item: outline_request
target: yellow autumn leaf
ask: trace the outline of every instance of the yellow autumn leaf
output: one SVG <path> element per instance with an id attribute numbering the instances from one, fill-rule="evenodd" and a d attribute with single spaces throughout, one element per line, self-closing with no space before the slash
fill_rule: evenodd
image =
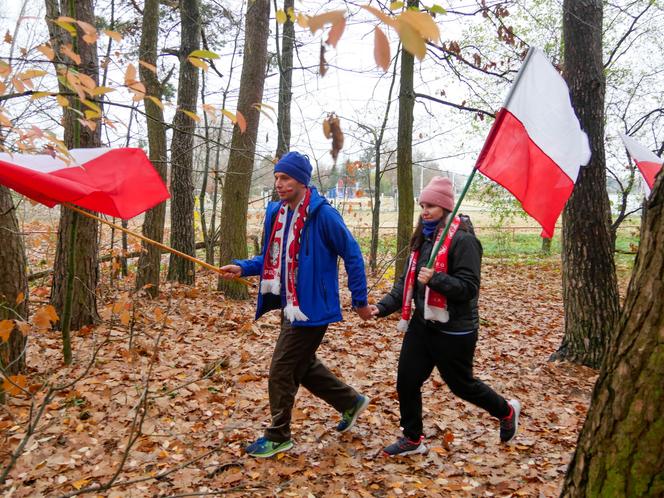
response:
<path id="1" fill-rule="evenodd" d="M 188 57 L 188 61 L 193 65 L 206 72 L 208 72 L 207 71 L 209 67 L 207 63 L 203 60 L 199 58 L 193 57 L 189 56 L 191 57 Z"/>
<path id="2" fill-rule="evenodd" d="M 345 19 L 345 11 L 341 10 L 327 12 L 308 18 L 308 26 L 312 33 L 314 33 L 318 30 L 322 28 L 326 24 L 335 24 L 339 22 L 343 19 Z"/>
<path id="3" fill-rule="evenodd" d="M 90 95 L 94 97 L 115 91 L 115 89 L 110 87 L 101 86 L 90 89 L 90 90 L 86 92 Z"/>
<path id="4" fill-rule="evenodd" d="M 82 85 L 88 89 L 92 89 L 96 87 L 98 85 L 97 84 L 94 79 L 86 74 L 82 73 L 78 73 L 78 78 Z"/>
<path id="5" fill-rule="evenodd" d="M 36 92 L 32 94 L 30 98 L 32 100 L 36 100 L 53 95 L 49 92 Z"/>
<path id="6" fill-rule="evenodd" d="M 44 44 L 36 47 L 36 51 L 37 50 L 45 56 L 48 60 L 52 61 L 55 55 L 55 54 L 54 50 L 49 46 Z"/>
<path id="7" fill-rule="evenodd" d="M 291 22 L 295 23 L 296 19 L 295 11 L 293 7 L 289 7 L 287 11 L 288 16 Z"/>
<path id="8" fill-rule="evenodd" d="M 19 292 L 15 300 L 16 304 L 19 305 L 25 301 L 25 296 L 24 292 Z"/>
<path id="9" fill-rule="evenodd" d="M 99 114 L 101 114 L 101 108 L 95 103 L 86 99 L 82 99 L 81 102 L 90 109 L 94 111 Z"/>
<path id="10" fill-rule="evenodd" d="M 164 109 L 164 105 L 160 99 L 154 96 L 146 96 L 145 98 L 150 100 L 163 110 Z"/>
<path id="11" fill-rule="evenodd" d="M 77 65 L 81 65 L 81 60 L 80 56 L 73 51 L 71 45 L 67 44 L 69 45 L 63 45 L 60 49 L 61 53 L 67 57 L 71 60 Z"/>
<path id="12" fill-rule="evenodd" d="M 394 2 L 391 2 L 390 5 L 390 10 L 392 10 L 392 11 L 401 9 L 404 5 L 404 2 L 402 1 L 398 1 Z"/>
<path id="13" fill-rule="evenodd" d="M 375 28 L 374 45 L 374 57 L 377 65 L 385 71 L 389 69 L 391 59 L 390 46 L 387 38 L 383 31 L 378 27 Z"/>
<path id="14" fill-rule="evenodd" d="M 99 118 L 101 115 L 99 112 L 91 110 L 85 110 L 84 112 L 86 119 L 91 120 Z"/>
<path id="15" fill-rule="evenodd" d="M 201 118 L 195 113 L 191 111 L 183 109 L 181 109 L 181 113 L 182 112 L 193 120 L 197 123 L 201 122 Z"/>
<path id="16" fill-rule="evenodd" d="M 426 45 L 425 41 L 416 30 L 407 23 L 400 23 L 398 32 L 404 48 L 405 49 L 420 60 L 422 60 L 426 53 Z"/>
<path id="17" fill-rule="evenodd" d="M 23 388 L 27 385 L 27 380 L 26 376 L 20 374 L 7 377 L 3 378 L 3 390 L 7 393 L 11 395 L 16 395 L 21 393 Z"/>
<path id="18" fill-rule="evenodd" d="M 412 27 L 418 33 L 424 38 L 430 41 L 435 42 L 439 41 L 440 37 L 439 29 L 431 16 L 427 12 L 423 12 L 412 10 L 406 10 L 397 17 L 397 20 L 401 23 L 406 23 Z"/>
<path id="19" fill-rule="evenodd" d="M 120 316 L 120 321 L 123 325 L 127 326 L 129 324 L 131 317 L 129 310 L 124 309 Z"/>
<path id="20" fill-rule="evenodd" d="M 283 9 L 279 9 L 276 13 L 276 21 L 280 24 L 284 24 L 288 19 L 286 13 Z"/>
<path id="21" fill-rule="evenodd" d="M 53 20 L 53 22 L 69 33 L 73 37 L 77 36 L 77 32 L 75 26 L 71 23 L 76 21 L 74 19 L 66 17 L 60 17 L 57 19 Z"/>
<path id="22" fill-rule="evenodd" d="M 13 320 L 2 320 L 0 323 L 0 342 L 8 342 L 11 332 L 14 328 L 15 325 Z"/>
<path id="23" fill-rule="evenodd" d="M 218 59 L 220 56 L 216 53 L 209 50 L 199 49 L 200 50 L 194 50 L 187 56 L 190 57 L 209 59 Z"/>
<path id="24" fill-rule="evenodd" d="M 227 117 L 235 124 L 237 122 L 237 118 L 235 114 L 230 111 L 226 110 L 227 109 L 222 109 L 221 112 Z"/>
<path id="25" fill-rule="evenodd" d="M 98 38 L 98 34 L 96 28 L 92 25 L 86 22 L 79 20 L 75 22 L 80 26 L 84 33 L 83 39 L 86 43 L 91 44 L 96 42 Z"/>
<path id="26" fill-rule="evenodd" d="M 69 105 L 69 100 L 65 97 L 61 95 L 57 95 L 56 98 L 57 103 L 62 107 L 68 107 Z"/>
<path id="27" fill-rule="evenodd" d="M 392 17 L 384 13 L 378 9 L 370 5 L 364 5 L 361 7 L 373 14 L 386 24 L 398 30 L 398 24 L 396 20 Z"/>
<path id="28" fill-rule="evenodd" d="M 17 75 L 18 78 L 22 80 L 27 80 L 35 78 L 46 75 L 47 73 L 46 71 L 42 70 L 33 69 L 29 69 Z"/>
<path id="29" fill-rule="evenodd" d="M 139 64 L 149 70 L 155 74 L 157 74 L 157 69 L 155 65 L 149 63 L 142 60 L 139 60 Z"/>
<path id="30" fill-rule="evenodd" d="M 104 33 L 112 39 L 117 42 L 118 42 L 122 41 L 123 37 L 118 32 L 110 30 L 104 30 Z"/>
<path id="31" fill-rule="evenodd" d="M 84 478 L 73 482 L 72 485 L 76 490 L 79 490 L 86 486 L 91 482 L 88 478 Z"/>
<path id="32" fill-rule="evenodd" d="M 296 20 L 298 25 L 302 28 L 307 28 L 309 24 L 308 25 L 308 20 L 307 16 L 300 12 L 300 13 L 297 14 Z"/>
<path id="33" fill-rule="evenodd" d="M 134 65 L 130 63 L 126 68 L 124 78 L 126 87 L 127 86 L 129 86 L 136 81 L 136 69 Z"/>

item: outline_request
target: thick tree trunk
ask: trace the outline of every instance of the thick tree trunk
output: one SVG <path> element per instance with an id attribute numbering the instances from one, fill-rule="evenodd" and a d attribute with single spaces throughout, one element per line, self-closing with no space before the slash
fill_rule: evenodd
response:
<path id="1" fill-rule="evenodd" d="M 289 16 L 283 26 L 283 32 L 281 44 L 281 52 L 279 55 L 279 71 L 280 75 L 279 84 L 279 94 L 277 124 L 277 147 L 275 155 L 278 159 L 290 150 L 291 129 L 291 111 L 292 89 L 293 51 L 295 34 L 294 25 Z M 289 12 L 289 10 L 294 8 L 294 0 L 284 0 L 283 8 L 285 12 Z"/>
<path id="2" fill-rule="evenodd" d="M 144 103 L 147 116 L 147 123 L 149 150 L 149 157 L 162 179 L 166 182 L 167 176 L 167 147 L 163 111 L 158 105 L 149 99 L 145 99 Z M 159 20 L 159 8 L 160 0 L 145 0 L 139 56 L 141 60 L 156 66 Z M 136 280 L 136 289 L 146 286 L 148 291 L 153 297 L 158 294 L 160 277 L 161 249 L 150 244 L 143 243 L 143 251 L 139 257 Z M 164 226 L 167 202 L 163 202 L 148 211 L 145 215 L 143 226 L 143 233 L 146 237 L 163 243 Z M 140 64 L 139 69 L 140 77 L 146 88 L 147 94 L 161 99 L 162 91 L 157 75 Z"/>
<path id="3" fill-rule="evenodd" d="M 568 497 L 664 497 L 664 390 L 664 273 L 664 182 L 661 177 L 656 184 L 645 215 L 641 240 L 624 307 L 594 390 L 590 408 L 565 480 L 562 495 Z"/>
<path id="4" fill-rule="evenodd" d="M 195 121 L 181 111 L 185 110 L 195 113 L 198 95 L 199 70 L 187 60 L 190 53 L 200 48 L 200 39 L 201 25 L 199 0 L 180 0 L 181 26 L 181 44 L 179 52 L 180 68 L 177 105 L 178 109 L 173 120 L 174 127 L 171 148 L 171 247 L 188 255 L 195 255 L 194 207 L 193 156 Z M 171 254 L 169 262 L 168 279 L 183 283 L 192 284 L 195 278 L 194 263 L 178 256 Z"/>
<path id="5" fill-rule="evenodd" d="M 74 285 L 70 327 L 74 331 L 85 325 L 95 323 L 98 319 L 96 292 L 99 275 L 98 266 L 98 223 L 94 220 L 77 214 L 69 209 L 61 208 L 61 212 L 55 258 L 51 302 L 61 318 L 66 297 L 69 257 L 72 252 L 70 241 L 73 219 L 77 217 L 76 239 L 73 251 L 75 262 Z M 56 0 L 47 0 L 47 23 L 52 42 L 57 49 L 66 39 L 61 29 L 51 21 L 62 14 L 95 25 L 94 9 L 92 0 L 63 0 L 61 11 L 58 7 Z M 98 123 L 94 131 L 78 122 L 79 115 L 71 109 L 81 109 L 81 105 L 76 97 L 69 97 L 70 107 L 64 111 L 64 140 L 67 148 L 84 148 L 99 147 L 101 143 L 101 127 Z M 76 50 L 81 58 L 81 63 L 77 70 L 89 76 L 98 84 L 99 80 L 99 69 L 96 43 L 88 44 L 82 40 L 82 32 L 79 27 Z M 56 67 L 60 73 L 68 69 L 56 63 Z M 61 85 L 59 90 L 69 93 L 69 89 Z"/>
<path id="6" fill-rule="evenodd" d="M 414 56 L 402 48 L 401 61 L 399 107 L 397 146 L 397 177 L 398 199 L 397 246 L 397 254 L 395 262 L 395 281 L 399 278 L 408 259 L 408 247 L 413 228 L 413 217 L 414 211 L 413 198 L 412 147 L 413 112 L 415 98 L 413 87 Z M 418 1 L 408 0 L 408 7 L 418 7 Z"/>
<path id="7" fill-rule="evenodd" d="M 0 185 L 0 241 L 0 276 L 0 320 L 26 320 L 28 313 L 28 293 L 27 264 L 24 245 L 10 192 L 6 187 Z M 25 368 L 25 351 L 26 339 L 19 330 L 15 327 L 10 334 L 9 340 L 4 342 L 0 339 L 0 365 L 7 374 L 12 375 L 19 373 Z"/>
<path id="8" fill-rule="evenodd" d="M 262 101 L 267 58 L 267 44 L 269 29 L 270 0 L 257 0 L 248 3 L 246 19 L 245 40 L 242 72 L 241 76 L 238 109 L 245 117 L 247 125 L 246 131 L 242 134 L 237 126 L 233 130 L 231 150 L 223 191 L 223 203 L 220 222 L 220 231 L 222 235 L 220 247 L 220 264 L 226 264 L 233 258 L 247 258 L 246 225 L 249 193 L 251 183 L 260 113 L 253 105 Z M 245 285 L 219 278 L 218 289 L 224 291 L 228 297 L 244 299 L 248 296 Z"/>
<path id="9" fill-rule="evenodd" d="M 565 0 L 564 5 L 563 29 L 565 44 L 565 76 L 571 91 L 572 101 L 582 127 L 588 135 L 593 156 L 588 166 L 581 168 L 574 190 L 563 213 L 562 279 L 565 314 L 565 331 L 562 344 L 554 359 L 565 359 L 599 369 L 605 353 L 605 348 L 619 314 L 619 301 L 610 228 L 610 210 L 606 184 L 606 174 L 604 144 L 604 110 L 605 80 L 602 61 L 602 0 Z"/>

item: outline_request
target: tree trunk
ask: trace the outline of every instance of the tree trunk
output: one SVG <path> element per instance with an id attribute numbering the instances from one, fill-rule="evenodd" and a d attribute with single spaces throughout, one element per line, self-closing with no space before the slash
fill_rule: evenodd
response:
<path id="1" fill-rule="evenodd" d="M 563 486 L 562 497 L 664 497 L 664 370 L 664 250 L 664 182 L 661 177 L 656 183 L 644 217 L 642 236 L 623 310 L 594 389 L 591 405 Z"/>
<path id="2" fill-rule="evenodd" d="M 277 159 L 284 155 L 290 149 L 291 127 L 292 74 L 293 66 L 293 50 L 295 34 L 294 28 L 294 24 L 288 15 L 287 19 L 283 26 L 283 31 L 281 49 L 278 60 L 280 77 L 279 82 L 279 94 L 277 124 L 277 147 L 275 155 Z M 294 9 L 294 0 L 284 0 L 283 10 L 288 13 L 290 9 Z"/>
<path id="3" fill-rule="evenodd" d="M 55 257 L 53 283 L 51 293 L 51 302 L 61 318 L 63 313 L 66 297 L 69 256 L 74 253 L 75 266 L 70 328 L 75 331 L 85 325 L 95 323 L 98 319 L 96 292 L 99 274 L 98 267 L 98 222 L 62 207 L 61 212 Z M 57 0 L 46 0 L 47 14 L 47 23 L 51 39 L 56 51 L 69 37 L 51 20 L 63 15 L 95 25 L 94 9 L 92 0 L 67 0 L 62 2 L 63 8 L 59 9 Z M 80 110 L 81 104 L 77 97 L 69 96 L 70 106 L 64 112 L 64 142 L 68 148 L 89 148 L 101 146 L 101 127 L 98 122 L 95 131 L 83 125 L 76 119 L 80 116 L 71 109 Z M 98 84 L 99 80 L 99 69 L 96 43 L 88 44 L 82 40 L 83 32 L 78 28 L 79 35 L 75 40 L 75 48 L 81 59 L 81 63 L 76 70 L 89 76 Z M 76 238 L 73 251 L 70 244 L 72 224 L 77 217 Z M 60 72 L 68 70 L 55 61 L 56 69 Z M 60 91 L 69 92 L 68 88 L 60 85 Z"/>
<path id="4" fill-rule="evenodd" d="M 551 253 L 552 238 L 550 238 L 542 237 L 541 252 L 545 255 L 550 255 Z"/>
<path id="5" fill-rule="evenodd" d="M 238 106 L 238 111 L 244 115 L 247 123 L 246 131 L 242 134 L 237 126 L 233 130 L 231 149 L 223 193 L 223 203 L 220 221 L 220 230 L 222 237 L 220 247 L 220 263 L 225 265 L 233 258 L 247 258 L 246 227 L 249 194 L 252 176 L 256 143 L 260 113 L 253 105 L 262 101 L 267 58 L 267 44 L 269 29 L 270 0 L 257 0 L 248 3 L 246 21 L 244 52 Z M 228 297 L 246 299 L 248 295 L 245 285 L 219 278 L 218 289 L 224 291 Z"/>
<path id="6" fill-rule="evenodd" d="M 24 245 L 10 191 L 0 184 L 0 241 L 0 276 L 0 320 L 27 320 L 28 312 L 28 295 L 27 264 Z M 23 371 L 25 364 L 25 356 L 24 351 L 27 341 L 20 331 L 15 327 L 10 334 L 9 340 L 4 342 L 0 339 L 0 365 L 7 374 L 14 375 Z"/>
<path id="7" fill-rule="evenodd" d="M 397 255 L 395 261 L 395 281 L 400 277 L 408 258 L 408 247 L 413 228 L 413 216 L 414 212 L 413 197 L 412 148 L 413 111 L 415 101 L 413 86 L 414 56 L 402 48 L 401 57 L 399 108 L 397 145 L 397 177 L 398 199 L 397 246 Z M 420 5 L 418 1 L 408 0 L 408 7 L 416 7 Z"/>
<path id="8" fill-rule="evenodd" d="M 565 76 L 571 91 L 572 101 L 582 127 L 588 134 L 593 157 L 587 167 L 581 168 L 574 190 L 563 213 L 562 274 L 563 295 L 565 311 L 565 334 L 560 349 L 553 355 L 553 359 L 564 359 L 596 368 L 600 366 L 605 354 L 605 348 L 619 314 L 619 301 L 610 228 L 610 210 L 606 184 L 606 173 L 604 143 L 604 110 L 605 80 L 602 61 L 602 0 L 565 0 L 564 5 L 563 31 L 565 43 Z"/>
<path id="9" fill-rule="evenodd" d="M 167 182 L 167 147 L 163 111 L 157 104 L 149 99 L 143 99 L 147 116 L 147 125 L 149 149 L 149 157 L 162 179 Z M 159 20 L 159 8 L 160 0 L 145 0 L 139 56 L 140 60 L 156 66 L 157 62 L 157 51 Z M 161 250 L 151 244 L 143 243 L 143 250 L 139 258 L 136 279 L 136 289 L 147 287 L 147 291 L 154 297 L 158 294 L 160 279 Z M 143 235 L 159 242 L 163 242 L 166 205 L 165 201 L 146 212 L 143 225 Z M 141 80 L 146 87 L 147 95 L 154 96 L 160 99 L 162 95 L 162 89 L 157 75 L 142 65 L 138 65 Z"/>
<path id="10" fill-rule="evenodd" d="M 377 269 L 378 250 L 381 202 L 381 186 L 382 172 L 381 153 L 384 135 L 392 102 L 392 94 L 396 80 L 396 62 L 395 64 L 387 99 L 387 103 L 380 131 L 376 140 L 375 144 L 374 193 L 374 199 L 372 209 L 372 221 L 369 265 L 373 275 Z"/>
<path id="11" fill-rule="evenodd" d="M 180 0 L 181 26 L 181 44 L 179 52 L 180 68 L 177 105 L 178 109 L 173 120 L 174 127 L 171 148 L 171 247 L 190 256 L 195 254 L 194 207 L 193 156 L 195 121 L 181 111 L 185 110 L 195 113 L 198 94 L 198 69 L 187 60 L 190 53 L 200 48 L 200 39 L 201 25 L 199 0 Z M 171 253 L 169 262 L 168 279 L 192 285 L 195 277 L 194 263 Z"/>

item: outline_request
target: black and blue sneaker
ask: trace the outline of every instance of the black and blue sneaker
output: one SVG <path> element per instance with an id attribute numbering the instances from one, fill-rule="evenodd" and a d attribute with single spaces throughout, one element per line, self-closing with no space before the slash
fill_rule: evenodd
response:
<path id="1" fill-rule="evenodd" d="M 269 440 L 264 437 L 260 437 L 244 449 L 246 453 L 251 456 L 261 458 L 269 458 L 281 452 L 287 451 L 293 447 L 293 441 L 289 440 L 284 442 L 277 442 Z"/>
<path id="2" fill-rule="evenodd" d="M 341 433 L 345 432 L 351 429 L 355 423 L 359 415 L 366 409 L 370 402 L 370 398 L 368 396 L 358 395 L 355 405 L 342 413 L 342 418 L 336 427 L 336 430 Z"/>

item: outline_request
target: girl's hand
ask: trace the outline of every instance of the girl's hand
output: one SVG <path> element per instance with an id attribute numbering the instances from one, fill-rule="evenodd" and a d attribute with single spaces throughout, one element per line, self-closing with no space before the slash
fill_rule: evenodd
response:
<path id="1" fill-rule="evenodd" d="M 369 306 L 372 318 L 373 317 L 377 317 L 379 310 L 377 306 L 372 304 Z"/>
<path id="2" fill-rule="evenodd" d="M 434 274 L 434 270 L 432 268 L 422 267 L 418 275 L 418 280 L 421 284 L 426 285 Z"/>

